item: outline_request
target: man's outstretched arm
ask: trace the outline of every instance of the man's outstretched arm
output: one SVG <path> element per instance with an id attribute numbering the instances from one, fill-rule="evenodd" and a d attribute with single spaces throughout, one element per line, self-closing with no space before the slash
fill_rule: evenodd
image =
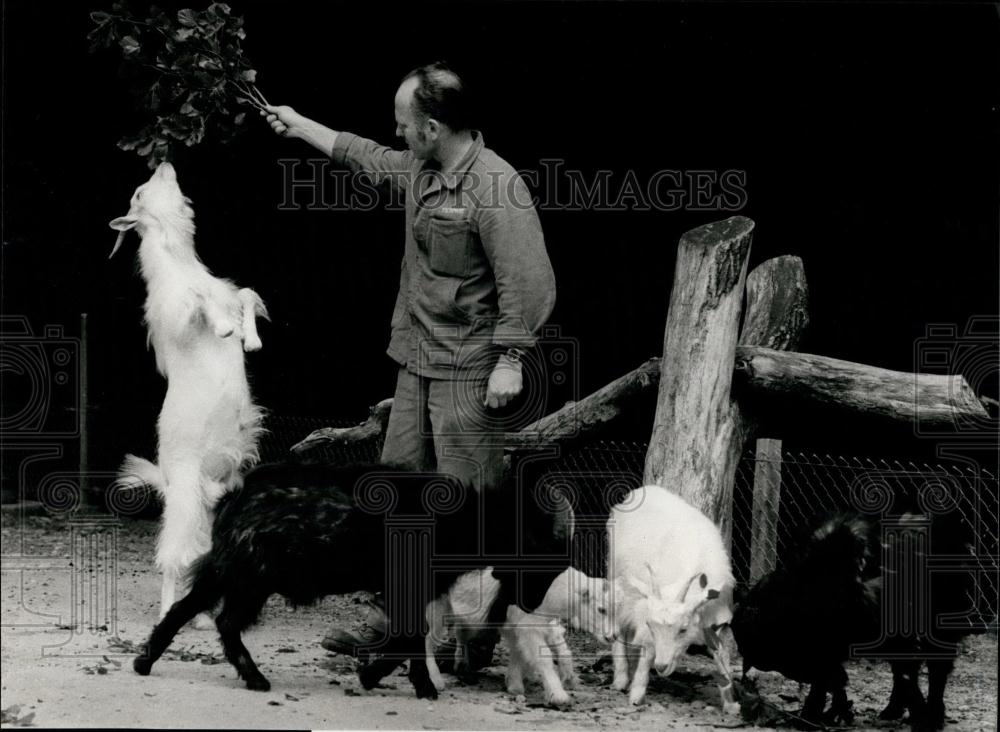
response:
<path id="1" fill-rule="evenodd" d="M 292 108 L 288 106 L 267 106 L 267 112 L 260 112 L 276 133 L 286 137 L 302 139 L 325 154 L 329 155 L 340 133 L 327 127 L 298 113 Z"/>

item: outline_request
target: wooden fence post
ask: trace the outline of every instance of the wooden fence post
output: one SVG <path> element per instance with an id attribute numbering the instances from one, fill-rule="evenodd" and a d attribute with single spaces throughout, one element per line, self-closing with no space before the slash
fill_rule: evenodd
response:
<path id="1" fill-rule="evenodd" d="M 750 561 L 750 583 L 755 583 L 763 576 L 775 568 L 777 551 L 777 531 L 780 501 L 781 469 L 781 448 L 782 444 L 780 440 L 762 438 L 756 441 L 756 456 L 754 476 L 751 528 Z"/>
<path id="2" fill-rule="evenodd" d="M 645 464 L 643 483 L 663 486 L 674 492 L 716 521 L 724 490 L 718 473 L 722 455 L 729 444 L 719 440 L 720 425 L 728 418 L 732 398 L 730 391 L 751 239 L 754 223 L 746 217 L 737 216 L 693 229 L 681 236 L 667 314 L 656 412 Z"/>

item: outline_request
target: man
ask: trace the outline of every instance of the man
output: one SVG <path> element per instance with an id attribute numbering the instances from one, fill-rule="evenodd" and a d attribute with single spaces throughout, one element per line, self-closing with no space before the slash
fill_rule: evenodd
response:
<path id="1" fill-rule="evenodd" d="M 471 127 L 469 95 L 460 77 L 442 63 L 417 68 L 404 77 L 394 99 L 396 135 L 404 139 L 409 150 L 398 152 L 348 132 L 337 132 L 299 114 L 289 107 L 267 107 L 267 120 L 278 134 L 302 139 L 354 171 L 370 174 L 376 182 L 389 182 L 405 196 L 406 231 L 399 290 L 392 319 L 388 353 L 400 366 L 381 461 L 452 474 L 477 491 L 487 491 L 500 482 L 503 463 L 503 428 L 496 412 L 523 391 L 521 356 L 533 345 L 555 302 L 555 284 L 538 217 L 526 187 L 510 165 L 485 146 L 482 135 Z M 376 617 L 360 635 L 337 632 L 323 641 L 324 647 L 344 652 L 383 634 L 384 617 Z"/>

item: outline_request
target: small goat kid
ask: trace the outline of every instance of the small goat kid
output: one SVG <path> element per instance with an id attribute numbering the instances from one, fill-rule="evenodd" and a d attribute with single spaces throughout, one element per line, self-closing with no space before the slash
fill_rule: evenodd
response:
<path id="1" fill-rule="evenodd" d="M 727 652 L 719 633 L 731 621 L 734 580 L 720 532 L 711 520 L 678 496 L 656 485 L 636 489 L 614 508 L 608 523 L 609 577 L 616 595 L 615 614 L 619 632 L 613 647 L 614 688 L 623 692 L 628 687 L 630 703 L 638 705 L 644 700 L 651 666 L 664 676 L 673 673 L 679 658 L 691 646 L 707 646 L 726 684 L 719 686 L 725 713 L 738 713 Z M 636 666 L 630 682 L 630 668 Z"/>
<path id="2" fill-rule="evenodd" d="M 254 291 L 213 276 L 194 252 L 194 211 L 178 185 L 174 168 L 165 162 L 133 194 L 128 215 L 111 220 L 110 227 L 120 232 L 111 255 L 118 251 L 127 232 L 134 229 L 140 235 L 139 262 L 148 293 L 144 308 L 149 342 L 154 349 L 158 371 L 169 381 L 158 423 L 158 465 L 129 454 L 124 461 L 118 483 L 121 489 L 150 484 L 162 497 L 164 508 L 155 561 L 163 573 L 160 618 L 164 616 L 174 602 L 177 581 L 183 579 L 188 567 L 210 548 L 212 511 L 220 496 L 240 483 L 242 472 L 257 461 L 262 412 L 252 401 L 242 353 L 262 348 L 255 325 L 255 316 L 268 317 L 263 302 Z M 215 627 L 205 615 L 196 620 L 197 627 Z"/>
<path id="3" fill-rule="evenodd" d="M 614 628 L 609 612 L 606 582 L 603 578 L 592 578 L 570 567 L 553 580 L 540 605 L 530 614 L 514 605 L 508 606 L 506 621 L 502 633 L 509 652 L 507 688 L 511 694 L 524 694 L 524 675 L 536 674 L 544 687 L 546 703 L 555 706 L 569 705 L 570 698 L 565 689 L 575 685 L 572 655 L 566 642 L 563 621 L 604 641 L 611 642 Z M 431 679 L 438 691 L 446 688 L 434 655 L 435 644 L 445 641 L 447 625 L 451 625 L 457 641 L 455 660 L 456 671 L 467 666 L 466 647 L 479 628 L 483 626 L 500 590 L 500 583 L 493 575 L 492 567 L 462 575 L 445 595 L 427 606 L 428 633 L 425 640 L 427 664 Z"/>

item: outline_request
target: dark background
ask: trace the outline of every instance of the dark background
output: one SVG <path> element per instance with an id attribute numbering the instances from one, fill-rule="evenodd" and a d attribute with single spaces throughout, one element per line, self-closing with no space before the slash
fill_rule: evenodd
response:
<path id="1" fill-rule="evenodd" d="M 998 10 L 987 4 L 768 3 L 698 4 L 521 2 L 400 6 L 375 3 L 232 3 L 246 18 L 245 51 L 259 72 L 258 85 L 274 104 L 289 104 L 308 116 L 395 146 L 392 99 L 401 75 L 418 64 L 446 58 L 478 91 L 485 142 L 518 169 L 538 169 L 540 159 L 557 157 L 589 178 L 604 169 L 618 182 L 631 169 L 643 180 L 659 169 L 746 170 L 748 201 L 740 212 L 757 222 L 750 267 L 774 255 L 795 254 L 803 258 L 811 295 L 811 326 L 799 350 L 896 369 L 964 373 L 977 393 L 997 397 L 999 77 Z M 131 192 L 150 175 L 143 160 L 114 144 L 141 125 L 117 70 L 118 53 L 87 54 L 88 13 L 111 3 L 42 3 L 4 2 L 3 314 L 27 317 L 37 336 L 51 323 L 76 338 L 80 312 L 88 313 L 92 462 L 111 470 L 125 451 L 149 452 L 164 385 L 146 348 L 140 310 L 146 293 L 134 265 L 135 239 L 110 263 L 110 219 L 126 212 Z M 248 358 L 257 400 L 275 413 L 361 420 L 372 403 L 392 394 L 395 367 L 384 353 L 402 249 L 402 212 L 283 211 L 280 159 L 317 157 L 302 141 L 280 139 L 256 118 L 229 147 L 205 143 L 176 159 L 181 187 L 195 202 L 198 253 L 213 271 L 259 291 L 274 319 L 260 328 L 265 350 Z M 553 319 L 578 354 L 578 376 L 551 390 L 549 408 L 590 392 L 660 352 L 677 240 L 684 231 L 730 212 L 543 211 L 539 212 L 560 289 Z M 978 433 L 915 437 L 913 428 L 804 405 L 781 403 L 768 410 L 769 431 L 790 446 L 853 455 L 929 455 L 955 445 L 993 466 L 995 438 Z M 23 372 L 4 369 L 4 414 L 16 412 L 31 387 Z M 653 411 L 640 408 L 622 424 L 618 436 L 646 440 Z M 934 341 L 936 365 L 921 356 L 929 326 L 943 323 L 945 336 Z M 55 397 L 52 414 L 70 405 Z"/>

